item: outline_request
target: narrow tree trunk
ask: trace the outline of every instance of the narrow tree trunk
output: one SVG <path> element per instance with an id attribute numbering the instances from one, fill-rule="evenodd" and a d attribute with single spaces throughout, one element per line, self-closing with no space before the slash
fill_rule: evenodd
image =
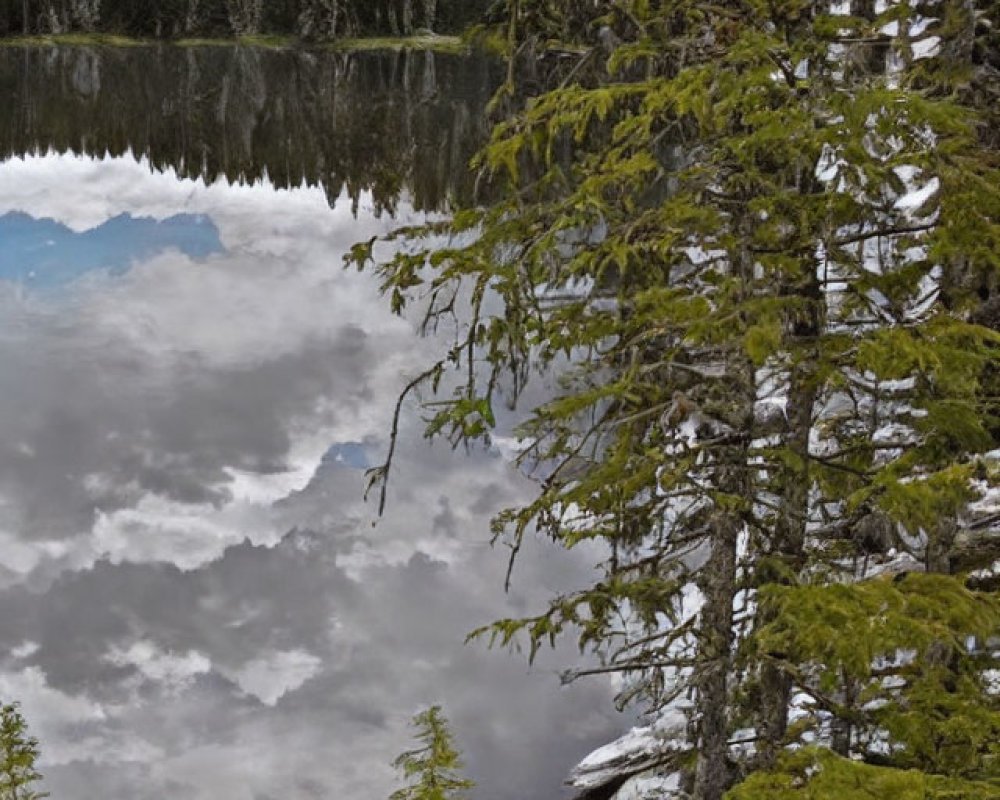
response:
<path id="1" fill-rule="evenodd" d="M 401 17 L 401 27 L 403 35 L 411 35 L 413 32 L 413 0 L 402 0 Z"/>
<path id="2" fill-rule="evenodd" d="M 185 17 L 184 30 L 187 35 L 191 35 L 196 32 L 199 22 L 199 4 L 200 0 L 188 0 L 187 7 L 187 11 Z"/>
<path id="3" fill-rule="evenodd" d="M 698 680 L 699 732 L 697 745 L 698 755 L 695 771 L 694 800 L 720 800 L 729 783 L 727 761 L 729 732 L 728 707 L 728 692 L 733 633 L 733 604 L 735 593 L 738 538 L 742 527 L 739 518 L 729 513 L 719 513 L 711 537 L 711 555 L 706 565 L 703 581 L 704 605 L 701 621 L 700 653 L 704 666 Z"/>
<path id="4" fill-rule="evenodd" d="M 728 763 L 730 678 L 734 637 L 734 602 L 736 593 L 739 538 L 745 526 L 740 510 L 727 507 L 717 509 L 710 535 L 711 553 L 703 571 L 700 583 L 704 601 L 700 624 L 699 660 L 703 665 L 695 683 L 698 690 L 698 735 L 693 800 L 719 800 L 732 783 Z M 730 421 L 736 444 L 719 450 L 716 471 L 716 489 L 732 498 L 750 499 L 747 463 L 747 448 L 752 426 L 755 389 L 752 364 L 741 354 L 732 365 L 730 377 L 735 390 L 732 397 L 734 412 Z"/>
<path id="5" fill-rule="evenodd" d="M 935 527 L 929 532 L 925 555 L 925 564 L 927 572 L 945 574 L 949 574 L 953 572 L 951 564 L 951 555 L 954 548 L 957 536 L 957 525 L 955 519 L 941 519 Z"/>
<path id="6" fill-rule="evenodd" d="M 831 751 L 845 758 L 850 756 L 853 733 L 853 723 L 848 717 L 842 716 L 833 718 L 831 725 Z M 853 711 L 857 697 L 857 686 L 855 681 L 847 675 L 843 675 L 843 701 L 845 709 L 849 712 Z"/>
<path id="7" fill-rule="evenodd" d="M 330 6 L 329 25 L 329 38 L 334 39 L 338 36 L 339 30 L 340 6 L 340 0 L 331 0 Z"/>
<path id="8" fill-rule="evenodd" d="M 811 481 L 809 465 L 809 442 L 817 390 L 813 380 L 817 353 L 809 348 L 790 371 L 785 416 L 784 442 L 791 455 L 778 486 L 781 507 L 776 522 L 771 554 L 784 570 L 796 575 L 803 567 Z M 761 665 L 758 712 L 756 721 L 757 745 L 757 768 L 772 769 L 785 737 L 793 683 L 791 677 L 777 664 L 766 662 Z M 809 305 L 801 317 L 790 322 L 788 332 L 798 340 L 815 342 L 821 331 L 821 289 L 814 272 L 804 293 L 790 288 L 789 293 L 804 294 Z M 765 614 L 759 614 L 757 624 L 763 625 L 769 622 Z"/>

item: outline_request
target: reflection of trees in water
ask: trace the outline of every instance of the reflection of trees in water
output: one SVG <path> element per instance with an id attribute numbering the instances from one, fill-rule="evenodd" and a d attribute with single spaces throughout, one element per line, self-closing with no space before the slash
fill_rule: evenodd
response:
<path id="1" fill-rule="evenodd" d="M 0 48 L 0 93 L 8 102 L 0 127 L 0 150 L 6 157 L 51 149 L 96 155 L 144 154 L 157 168 L 173 167 L 181 176 L 249 182 L 268 177 L 277 186 L 322 185 L 332 201 L 346 188 L 355 203 L 362 191 L 371 190 L 378 209 L 392 209 L 401 192 L 407 191 L 418 208 L 429 210 L 469 202 L 474 183 L 465 165 L 486 134 L 485 106 L 498 79 L 497 67 L 487 59 L 420 52 L 384 53 L 283 52 L 242 47 L 162 48 L 127 50 L 87 48 Z"/>

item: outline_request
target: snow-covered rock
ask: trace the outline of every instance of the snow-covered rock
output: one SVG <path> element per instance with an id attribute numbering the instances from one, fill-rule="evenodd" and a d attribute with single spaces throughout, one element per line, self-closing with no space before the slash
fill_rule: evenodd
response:
<path id="1" fill-rule="evenodd" d="M 669 800 L 682 797 L 681 784 L 681 776 L 679 772 L 672 772 L 661 774 L 655 770 L 642 773 L 630 777 L 613 796 L 614 800 Z"/>
<path id="2" fill-rule="evenodd" d="M 671 709 L 651 725 L 635 727 L 618 739 L 592 752 L 571 771 L 566 783 L 584 794 L 604 786 L 625 780 L 613 796 L 618 800 L 638 800 L 646 796 L 671 797 L 669 794 L 650 795 L 656 786 L 665 785 L 663 777 L 656 774 L 655 768 L 667 762 L 671 756 L 686 749 L 685 728 L 688 721 L 680 709 Z"/>

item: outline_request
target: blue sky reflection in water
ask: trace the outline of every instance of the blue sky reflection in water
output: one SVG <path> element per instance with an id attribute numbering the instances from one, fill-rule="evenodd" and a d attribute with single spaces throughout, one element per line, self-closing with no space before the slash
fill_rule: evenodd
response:
<path id="1" fill-rule="evenodd" d="M 362 502 L 363 469 L 381 455 L 393 402 L 405 379 L 443 343 L 415 338 L 411 322 L 391 317 L 372 277 L 341 269 L 344 250 L 395 225 L 362 192 L 355 217 L 348 201 L 331 206 L 322 188 L 282 189 L 185 179 L 129 157 L 100 159 L 50 154 L 0 162 L 0 608 L 0 698 L 19 698 L 43 746 L 48 789 L 60 800 L 385 797 L 395 784 L 389 761 L 409 742 L 408 719 L 419 707 L 442 701 L 459 734 L 482 798 L 550 799 L 572 762 L 618 731 L 607 685 L 595 681 L 561 690 L 554 672 L 573 655 L 545 656 L 530 675 L 521 659 L 461 645 L 465 632 L 484 621 L 537 608 L 552 591 L 584 582 L 594 553 L 570 557 L 537 543 L 525 554 L 513 593 L 502 596 L 503 554 L 487 547 L 490 513 L 533 491 L 497 451 L 465 455 L 422 442 L 416 412 L 407 417 L 387 517 L 373 529 L 374 508 Z"/>
<path id="2" fill-rule="evenodd" d="M 163 220 L 140 218 L 124 213 L 86 231 L 77 232 L 52 219 L 38 219 L 23 213 L 9 212 L 0 217 L 0 280 L 20 282 L 39 288 L 64 285 L 92 271 L 107 271 L 112 274 L 121 274 L 133 264 L 150 258 L 172 248 L 193 259 L 200 259 L 222 251 L 218 230 L 207 215 L 178 214 Z"/>

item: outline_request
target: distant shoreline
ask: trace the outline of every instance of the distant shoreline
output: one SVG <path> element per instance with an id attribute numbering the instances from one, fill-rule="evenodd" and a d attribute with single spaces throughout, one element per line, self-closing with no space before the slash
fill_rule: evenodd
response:
<path id="1" fill-rule="evenodd" d="M 323 41 L 306 41 L 292 36 L 264 35 L 224 38 L 191 37 L 175 39 L 138 38 L 108 33 L 67 33 L 4 37 L 0 39 L 0 47 L 111 47 L 122 48 L 164 46 L 185 47 L 230 47 L 239 46 L 278 49 L 323 49 L 350 52 L 395 50 L 400 51 L 409 49 L 451 53 L 468 53 L 473 47 L 461 36 L 429 34 L 421 34 L 399 37 L 370 37 L 348 38 Z"/>

